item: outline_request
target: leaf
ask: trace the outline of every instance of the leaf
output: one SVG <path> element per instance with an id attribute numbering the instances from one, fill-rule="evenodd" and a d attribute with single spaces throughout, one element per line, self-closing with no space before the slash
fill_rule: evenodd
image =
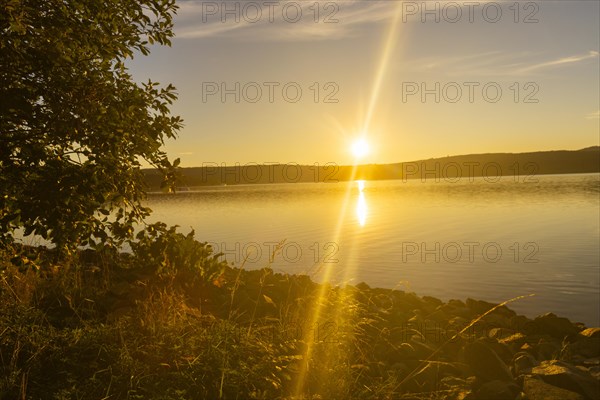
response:
<path id="1" fill-rule="evenodd" d="M 270 305 L 276 306 L 276 305 L 272 299 L 268 296 L 263 294 L 263 297 L 267 303 L 272 304 Z"/>
<path id="2" fill-rule="evenodd" d="M 224 274 L 220 274 L 217 278 L 213 280 L 213 285 L 217 287 L 221 288 L 225 282 L 225 278 Z"/>
<path id="3" fill-rule="evenodd" d="M 158 44 L 166 44 L 173 33 L 174 0 L 140 0 L 133 2 L 117 2 L 120 7 L 100 7 L 100 2 L 73 0 L 32 2 L 11 0 L 2 3 L 0 46 L 3 55 L 11 55 L 11 60 L 3 60 L 2 75 L 17 83 L 8 88 L 2 87 L 0 110 L 3 128 L 10 130 L 10 139 L 2 141 L 2 155 L 10 155 L 10 163 L 0 163 L 2 195 L 0 238 L 21 228 L 26 234 L 37 234 L 49 240 L 64 255 L 72 253 L 79 243 L 85 243 L 94 237 L 117 244 L 133 239 L 133 229 L 126 228 L 142 222 L 148 216 L 142 205 L 146 188 L 141 167 L 141 160 L 157 166 L 166 155 L 161 149 L 167 138 L 175 137 L 182 120 L 170 114 L 171 94 L 177 95 L 172 85 L 163 85 L 173 92 L 166 96 L 159 83 L 150 81 L 149 87 L 132 78 L 125 67 L 125 60 L 133 57 L 136 49 L 146 55 Z M 126 207 L 134 213 L 116 212 L 118 206 Z M 98 229 L 108 232 L 108 239 L 94 233 Z M 141 10 L 154 10 L 155 17 L 151 18 Z M 115 224 L 109 216 L 114 209 Z"/>

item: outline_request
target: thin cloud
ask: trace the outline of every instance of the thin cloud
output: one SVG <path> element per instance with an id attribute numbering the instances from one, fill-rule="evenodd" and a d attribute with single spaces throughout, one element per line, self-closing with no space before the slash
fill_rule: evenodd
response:
<path id="1" fill-rule="evenodd" d="M 504 77 L 525 76 L 543 73 L 545 70 L 570 66 L 589 60 L 598 58 L 599 54 L 597 51 L 590 51 L 585 54 L 562 57 L 551 61 L 537 62 L 532 61 L 542 59 L 542 54 L 530 52 L 510 53 L 491 51 L 466 56 L 438 57 L 421 58 L 407 63 L 407 69 L 414 71 L 430 71 L 443 74 L 450 77 L 462 76 L 479 77 L 494 77 L 499 78 Z"/>
<path id="2" fill-rule="evenodd" d="M 518 72 L 522 73 L 526 73 L 542 69 L 561 65 L 577 63 L 586 60 L 591 59 L 598 58 L 599 54 L 597 51 L 589 51 L 587 54 L 583 55 L 566 57 L 551 61 L 532 65 L 522 68 Z"/>
<path id="3" fill-rule="evenodd" d="M 232 2 L 191 0 L 180 2 L 175 27 L 176 39 L 193 39 L 215 37 L 222 37 L 239 40 L 281 41 L 316 40 L 335 40 L 354 36 L 359 27 L 392 19 L 398 8 L 402 7 L 402 20 L 404 24 L 421 23 L 423 2 L 409 2 L 386 0 L 346 0 L 340 1 L 318 0 L 313 1 L 299 0 L 278 0 L 266 2 L 256 1 L 238 1 Z M 474 2 L 457 2 L 453 0 L 436 1 L 439 11 L 446 2 L 459 7 L 465 20 Z M 294 19 L 299 7 L 302 17 L 295 23 L 287 21 L 282 14 L 285 7 L 289 7 L 288 18 Z M 479 0 L 478 6 L 494 0 Z"/>
<path id="4" fill-rule="evenodd" d="M 261 16 L 257 17 L 256 8 L 249 8 L 246 13 L 239 11 L 239 22 L 236 22 L 234 14 L 222 15 L 227 19 L 222 23 L 221 9 L 223 2 L 214 2 L 217 9 L 208 10 L 207 2 L 187 2 L 181 3 L 175 27 L 176 37 L 182 39 L 206 38 L 218 36 L 244 40 L 252 39 L 259 40 L 284 41 L 326 39 L 330 40 L 346 37 L 351 34 L 360 25 L 382 21 L 392 17 L 397 2 L 367 2 L 363 1 L 343 2 L 316 2 L 320 5 L 315 6 L 315 2 L 285 0 L 276 2 L 272 20 L 269 17 L 270 12 L 268 7 L 263 7 L 261 2 L 255 2 L 261 9 Z M 302 16 L 296 23 L 286 21 L 282 15 L 282 9 L 288 3 L 293 3 L 288 14 L 289 19 L 294 19 L 298 6 Z M 318 8 L 318 15 L 314 12 Z M 228 3 L 235 7 L 234 3 Z M 212 11 L 217 14 L 211 15 Z"/>
<path id="5" fill-rule="evenodd" d="M 596 119 L 600 119 L 600 110 L 598 110 L 598 111 L 590 113 L 586 115 L 586 119 L 590 119 L 591 120 Z"/>

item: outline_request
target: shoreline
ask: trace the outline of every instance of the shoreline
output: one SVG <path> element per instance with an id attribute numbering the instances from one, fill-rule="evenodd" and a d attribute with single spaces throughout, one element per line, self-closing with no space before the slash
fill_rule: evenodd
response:
<path id="1" fill-rule="evenodd" d="M 425 398 L 424 393 L 452 399 L 594 399 L 600 382 L 600 328 L 583 326 L 550 313 L 532 319 L 518 314 L 508 307 L 474 299 L 442 301 L 436 298 L 390 289 L 372 288 L 363 283 L 342 288 L 313 282 L 308 276 L 273 273 L 272 269 L 244 270 L 221 265 L 220 273 L 199 281 L 193 271 L 156 269 L 149 265 L 139 266 L 137 258 L 121 254 L 113 260 L 88 251 L 68 268 L 21 272 L 3 262 L 2 282 L 1 352 L 5 360 L 19 342 L 21 354 L 12 370 L 26 372 L 29 394 L 71 391 L 93 397 L 111 385 L 115 398 L 123 398 L 128 390 L 148 398 L 171 398 L 166 393 L 179 393 L 179 398 L 215 398 L 224 385 L 227 399 L 237 393 L 244 397 L 293 399 L 292 387 L 302 380 L 302 398 Z M 151 372 L 155 378 L 132 389 L 124 377 Z M 13 334 L 19 328 L 38 338 L 23 348 L 24 336 Z M 0 384 L 0 393 L 14 393 L 5 383 Z M 71 376 L 72 389 L 65 387 L 64 374 Z M 57 357 L 69 361 L 61 364 Z"/>
<path id="2" fill-rule="evenodd" d="M 389 178 L 353 179 L 333 181 L 329 182 L 323 181 L 273 182 L 259 182 L 253 183 L 249 182 L 241 183 L 211 184 L 187 186 L 178 187 L 176 191 L 169 193 L 163 191 L 158 188 L 153 188 L 146 193 L 154 196 L 161 195 L 170 196 L 180 194 L 188 194 L 199 193 L 209 191 L 224 191 L 234 188 L 259 187 L 269 187 L 290 185 L 295 186 L 310 185 L 314 184 L 323 185 L 330 185 L 356 182 L 361 180 L 367 182 L 393 182 L 400 181 L 405 184 L 416 183 L 420 182 L 425 183 L 429 182 L 435 184 L 471 184 L 480 181 L 484 181 L 490 184 L 505 183 L 514 182 L 515 178 L 522 177 L 524 183 L 534 184 L 539 182 L 532 180 L 538 177 L 555 177 L 585 175 L 600 175 L 600 171 L 586 172 L 544 173 L 534 174 L 504 175 L 468 176 L 455 177 L 433 176 L 423 178 L 419 177 L 405 178 L 400 177 L 396 178 Z M 505 179 L 504 183 L 501 179 Z"/>

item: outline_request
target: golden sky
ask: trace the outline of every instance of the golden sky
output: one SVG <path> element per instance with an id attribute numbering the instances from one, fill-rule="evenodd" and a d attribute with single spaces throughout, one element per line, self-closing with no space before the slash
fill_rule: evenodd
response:
<path id="1" fill-rule="evenodd" d="M 154 48 L 151 57 L 136 57 L 130 64 L 134 77 L 142 82 L 148 79 L 176 85 L 180 96 L 172 111 L 182 116 L 186 125 L 177 140 L 166 144 L 167 153 L 173 158 L 181 157 L 183 167 L 200 166 L 207 162 L 227 165 L 270 162 L 313 164 L 350 164 L 356 161 L 351 150 L 353 141 L 361 137 L 368 142 L 370 150 L 360 163 L 388 163 L 451 155 L 474 153 L 575 149 L 599 144 L 599 87 L 600 7 L 597 1 L 367 1 L 297 1 L 181 1 L 175 24 L 176 37 L 171 48 Z"/>

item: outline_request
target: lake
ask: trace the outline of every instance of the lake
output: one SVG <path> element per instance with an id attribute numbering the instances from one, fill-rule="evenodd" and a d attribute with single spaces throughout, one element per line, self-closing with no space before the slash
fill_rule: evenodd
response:
<path id="1" fill-rule="evenodd" d="M 306 273 L 318 282 L 329 281 L 335 284 L 367 282 L 371 287 L 394 288 L 447 300 L 472 298 L 497 302 L 532 293 L 536 296 L 513 302 L 510 307 L 530 317 L 550 311 L 591 326 L 600 326 L 600 174 L 574 174 L 527 177 L 477 178 L 454 180 L 395 180 L 328 183 L 298 183 L 204 187 L 174 195 L 150 194 L 146 205 L 154 210 L 151 220 L 180 225 L 182 233 L 194 229 L 198 240 L 209 242 L 233 265 L 253 269 L 269 266 L 277 272 Z"/>

